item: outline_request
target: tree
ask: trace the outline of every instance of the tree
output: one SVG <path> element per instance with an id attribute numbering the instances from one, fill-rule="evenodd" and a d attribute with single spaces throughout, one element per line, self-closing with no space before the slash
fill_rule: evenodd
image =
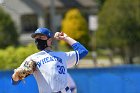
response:
<path id="1" fill-rule="evenodd" d="M 97 32 L 97 40 L 98 46 L 114 48 L 116 47 L 121 48 L 119 49 L 124 51 L 121 53 L 127 55 L 127 59 L 128 58 L 130 59 L 126 61 L 128 61 L 131 63 L 132 63 L 132 59 L 135 54 L 134 50 L 135 48 L 133 47 L 138 47 L 140 42 L 140 11 L 139 13 L 140 5 L 140 1 L 138 0 L 106 0 L 106 1 L 99 14 L 99 28 Z"/>
<path id="2" fill-rule="evenodd" d="M 4 48 L 10 45 L 17 45 L 18 43 L 18 34 L 15 27 L 14 23 L 8 14 L 6 13 L 0 8 L 0 48 Z"/>
<path id="3" fill-rule="evenodd" d="M 96 1 L 98 5 L 99 10 L 101 10 L 103 5 L 104 5 L 104 4 L 106 0 L 96 0 Z"/>
<path id="4" fill-rule="evenodd" d="M 69 10 L 66 14 L 65 17 L 62 22 L 62 31 L 64 32 L 73 38 L 77 40 L 86 46 L 88 46 L 89 37 L 88 34 L 88 26 L 86 21 L 82 15 L 81 14 L 79 10 L 77 9 L 73 9 Z"/>
<path id="5" fill-rule="evenodd" d="M 26 58 L 30 55 L 34 53 L 38 52 L 38 51 L 35 45 L 34 44 L 30 44 L 26 46 L 20 46 L 16 47 L 12 46 L 8 46 L 8 47 L 4 49 L 0 49 L 0 60 L 1 58 L 0 63 L 2 63 L 0 66 L 0 70 L 4 70 L 17 68 L 25 59 Z"/>

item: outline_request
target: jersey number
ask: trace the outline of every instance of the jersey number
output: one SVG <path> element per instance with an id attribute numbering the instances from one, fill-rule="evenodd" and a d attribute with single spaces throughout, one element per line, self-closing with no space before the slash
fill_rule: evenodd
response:
<path id="1" fill-rule="evenodd" d="M 65 70 L 64 66 L 57 65 L 58 70 L 59 74 L 65 74 Z"/>

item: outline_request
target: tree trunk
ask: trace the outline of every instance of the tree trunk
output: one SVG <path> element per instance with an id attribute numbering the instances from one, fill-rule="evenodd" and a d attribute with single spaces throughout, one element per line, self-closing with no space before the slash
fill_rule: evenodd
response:
<path id="1" fill-rule="evenodd" d="M 125 53 L 124 58 L 124 63 L 127 64 L 133 64 L 134 63 L 133 60 L 133 50 L 132 52 L 133 49 L 129 47 L 125 47 L 124 50 L 124 55 Z"/>

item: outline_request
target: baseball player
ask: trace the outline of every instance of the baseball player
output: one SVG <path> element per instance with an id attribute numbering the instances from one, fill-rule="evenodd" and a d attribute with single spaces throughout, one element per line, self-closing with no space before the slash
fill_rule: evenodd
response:
<path id="1" fill-rule="evenodd" d="M 39 93 L 53 93 L 51 92 L 58 93 L 71 93 L 69 86 L 67 86 L 67 68 L 73 67 L 74 65 L 78 64 L 78 61 L 87 55 L 88 51 L 85 47 L 75 40 L 70 37 L 64 33 L 60 32 L 56 32 L 53 36 L 51 31 L 49 29 L 45 28 L 39 28 L 30 36 L 35 39 L 35 43 L 37 47 L 40 51 L 31 55 L 24 60 L 20 67 L 24 66 L 25 63 L 27 63 L 32 60 L 35 62 L 36 62 L 36 69 L 33 73 L 34 76 L 37 82 L 39 90 Z M 53 38 L 57 40 L 62 40 L 69 44 L 73 49 L 75 51 L 63 52 L 56 52 L 51 49 L 52 42 Z M 18 75 L 19 74 L 18 70 L 15 70 L 12 76 L 12 84 L 15 85 L 19 83 L 21 81 Z"/>

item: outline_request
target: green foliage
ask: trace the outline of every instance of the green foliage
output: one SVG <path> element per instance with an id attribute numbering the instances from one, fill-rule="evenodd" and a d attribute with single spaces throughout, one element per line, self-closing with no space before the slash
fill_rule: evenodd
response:
<path id="1" fill-rule="evenodd" d="M 5 69 L 3 70 L 8 69 L 14 69 L 18 67 L 25 59 L 25 58 L 34 53 L 38 51 L 37 50 L 35 46 L 36 45 L 30 44 L 28 46 L 15 48 L 16 47 L 11 46 L 7 47 L 7 48 L 2 50 L 1 48 L 0 53 L 0 60 L 1 58 L 0 63 L 0 69 Z"/>
<path id="2" fill-rule="evenodd" d="M 18 43 L 18 34 L 16 30 L 15 26 L 12 20 L 8 14 L 6 14 L 0 7 L 0 48 L 4 48 L 10 45 L 17 45 Z"/>
<path id="3" fill-rule="evenodd" d="M 86 46 L 88 46 L 89 37 L 88 34 L 88 26 L 86 21 L 82 15 L 81 14 L 79 10 L 77 9 L 73 9 L 69 10 L 66 14 L 65 17 L 62 22 L 62 31 L 66 33 L 66 34 L 80 42 Z M 64 45 L 64 42 L 60 42 L 63 43 Z"/>
<path id="4" fill-rule="evenodd" d="M 139 42 L 140 44 L 140 11 L 139 13 L 140 5 L 140 1 L 138 0 L 106 0 L 106 1 L 102 9 L 99 14 L 99 28 L 97 32 L 97 45 L 100 46 L 114 47 L 129 46 L 133 46 L 138 44 Z"/>
<path id="5" fill-rule="evenodd" d="M 104 4 L 106 0 L 96 0 L 96 1 L 98 5 L 99 10 L 101 10 L 103 5 L 104 5 Z"/>

